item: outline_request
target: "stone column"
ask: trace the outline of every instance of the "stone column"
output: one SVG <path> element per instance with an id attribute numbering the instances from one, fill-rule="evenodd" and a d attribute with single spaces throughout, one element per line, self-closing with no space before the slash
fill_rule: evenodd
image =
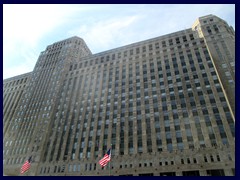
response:
<path id="1" fill-rule="evenodd" d="M 233 173 L 232 169 L 224 169 L 224 172 L 225 176 L 235 176 Z"/>
<path id="2" fill-rule="evenodd" d="M 183 176 L 182 173 L 182 171 L 177 171 L 176 174 L 176 176 Z"/>
<path id="3" fill-rule="evenodd" d="M 205 170 L 199 170 L 200 177 L 201 176 L 208 176 L 207 173 L 207 171 Z"/>

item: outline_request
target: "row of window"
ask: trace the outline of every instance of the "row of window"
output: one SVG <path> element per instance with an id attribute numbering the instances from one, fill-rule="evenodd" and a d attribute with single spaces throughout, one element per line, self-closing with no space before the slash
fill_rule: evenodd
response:
<path id="1" fill-rule="evenodd" d="M 84 67 L 84 68 L 90 65 L 90 66 L 102 63 L 109 62 L 110 60 L 114 60 L 122 58 L 125 58 L 134 55 L 137 57 L 135 58 L 139 58 L 140 53 L 143 59 L 146 55 L 145 53 L 147 52 L 146 48 L 147 46 L 143 46 L 142 48 L 138 47 L 134 49 L 132 49 L 117 53 L 117 54 L 108 55 L 97 58 L 94 61 L 93 59 L 91 60 L 85 61 L 84 63 L 82 62 L 78 64 L 71 65 L 69 69 L 69 71 L 76 70 L 76 69 Z M 155 43 L 155 49 L 153 49 L 153 45 L 152 44 L 148 45 L 148 51 L 148 52 L 152 52 L 154 50 L 158 55 L 160 52 L 159 50 L 158 52 L 159 46 L 159 42 Z M 166 41 L 162 41 L 162 47 L 166 47 Z M 167 42 L 169 42 L 169 46 L 173 45 L 173 43 L 171 39 Z M 178 44 L 180 43 L 179 38 L 176 38 L 176 43 Z M 186 36 L 183 36 L 183 42 L 186 42 Z M 189 44 L 185 44 L 185 47 L 188 48 L 189 46 Z M 180 49 L 184 48 L 181 46 L 176 47 L 179 49 Z M 152 56 L 153 54 L 154 53 L 149 53 L 149 56 Z M 193 40 L 193 36 L 190 35 L 191 39 L 192 40 Z M 174 47 L 169 50 L 174 51 Z M 201 41 L 202 45 L 204 42 L 202 39 Z M 196 42 L 193 42 L 193 45 L 196 45 Z M 163 52 L 167 52 L 166 48 Z"/>
<path id="2" fill-rule="evenodd" d="M 86 77 L 85 82 L 84 88 L 85 87 L 83 91 L 82 98 L 84 97 L 88 97 L 89 101 L 91 98 L 91 94 L 90 94 L 87 96 L 83 93 L 88 91 L 88 88 L 92 89 L 91 86 L 91 85 L 95 83 L 89 83 L 91 84 L 89 88 L 87 85 L 88 81 Z M 169 145 L 169 150 L 173 148 L 170 145 L 172 143 L 171 139 L 168 139 L 167 141 Z M 125 116 L 124 111 L 125 111 L 124 107 L 121 106 L 123 113 L 120 114 L 123 118 Z M 68 98 L 68 94 L 71 94 L 69 93 L 65 93 L 67 94 L 62 94 L 62 98 Z M 88 119 L 88 109 L 85 113 L 86 119 Z M 69 80 L 68 87 L 70 87 L 71 87 L 72 83 L 70 82 L 74 82 Z M 181 148 L 182 147 L 180 138 L 179 140 L 179 148 Z M 195 117 L 196 116 L 199 114 L 198 113 L 194 111 L 193 113 Z M 85 147 L 84 145 L 84 141 L 80 142 L 81 146 Z M 81 154 L 83 148 L 80 148 L 80 158 L 82 153 Z M 97 85 L 95 91 L 98 92 L 98 82 Z M 203 112 L 204 114 L 208 114 L 208 113 L 205 109 Z M 200 131 L 201 139 L 203 139 L 202 132 Z M 100 106 L 99 111 L 101 113 L 102 113 L 102 109 Z M 85 118 L 81 116 L 81 112 L 83 112 L 83 110 L 81 110 L 80 115 L 82 120 L 82 118 Z M 143 69 L 147 67 L 146 65 L 143 65 Z M 86 133 L 83 132 L 83 133 L 84 138 L 86 135 Z M 204 145 L 204 141 L 203 140 L 201 145 Z M 103 84 L 103 90 L 106 85 Z M 95 111 L 94 110 L 92 115 L 94 116 Z M 123 149 L 123 147 L 121 143 L 120 145 L 122 148 L 120 149 Z M 123 67 L 123 72 L 127 72 L 124 69 Z M 95 106 L 97 101 L 94 101 L 95 105 L 92 106 Z M 108 96 L 110 101 L 111 97 L 111 96 Z M 111 72 L 109 72 L 110 78 L 112 75 L 110 75 Z M 96 100 L 98 99 L 96 95 L 95 99 Z M 88 107 L 91 106 L 90 104 L 86 106 Z M 108 83 L 109 81 L 109 83 L 112 81 L 109 79 Z M 139 92 L 139 94 L 139 99 L 141 96 Z M 118 98 L 116 98 L 116 103 L 118 100 Z M 139 111 L 139 116 L 141 113 L 141 111 Z M 110 91 L 109 93 L 111 94 L 110 88 L 109 90 Z M 125 100 L 126 99 L 123 99 L 123 103 Z M 80 109 L 82 109 L 81 106 L 80 105 Z M 105 113 L 109 112 L 110 114 L 110 111 L 108 111 Z M 99 77 L 100 77 L 100 75 L 96 76 Z M 73 83 L 74 86 L 76 84 L 74 83 Z M 103 97 L 105 95 L 103 94 L 102 94 Z M 215 100 L 212 102 L 215 103 Z M 89 154 L 90 154 L 90 152 L 86 153 Z M 94 78 L 90 78 L 91 80 Z M 106 117 L 107 119 L 110 117 Z M 164 62 L 167 63 L 167 62 L 168 61 Z M 98 81 L 98 80 L 96 81 L 97 83 Z M 66 88 L 68 88 L 67 87 L 63 87 Z M 74 89 L 74 87 L 71 88 Z M 147 88 L 146 88 L 147 90 L 149 89 Z M 117 95 L 119 94 L 117 93 L 116 93 Z M 222 100 L 225 101 L 225 99 Z M 100 103 L 103 104 L 103 102 Z M 132 114 L 129 115 L 132 116 Z M 151 64 L 150 67 L 152 66 Z M 115 73 L 118 74 L 120 73 Z M 207 73 L 206 76 L 207 78 Z M 67 84 L 66 82 L 65 85 Z M 66 97 L 64 96 L 67 95 Z M 138 69 L 137 67 L 136 69 Z M 118 72 L 117 70 L 116 72 Z M 104 91 L 102 92 L 104 93 Z M 97 95 L 99 94 L 95 94 Z M 122 98 L 124 98 L 123 96 Z M 131 111 L 130 113 L 132 113 Z M 149 113 L 148 111 L 147 113 Z M 121 115 L 123 114 L 123 116 Z M 99 127 L 101 127 L 100 125 Z M 105 75 L 106 77 L 106 74 Z M 103 78 L 104 80 L 104 77 Z M 83 107 L 83 104 L 82 105 Z M 117 117 L 117 114 L 116 115 Z M 91 133 L 90 134 L 91 136 Z M 85 136 L 84 135 L 85 134 Z"/>
<path id="3" fill-rule="evenodd" d="M 163 75 L 166 74 L 168 78 L 175 74 L 175 75 L 179 75 L 180 73 L 179 68 L 184 73 L 186 73 L 191 69 L 192 73 L 197 71 L 196 67 L 198 67 L 199 67 L 201 71 L 205 71 L 205 65 L 203 65 L 202 59 L 200 55 L 198 53 L 197 57 L 198 65 L 196 66 L 195 65 L 191 54 L 188 54 L 188 59 L 185 59 L 184 56 L 180 56 L 180 59 L 172 58 L 172 62 L 170 65 L 168 59 L 165 59 L 165 66 L 162 65 L 161 61 L 157 61 L 157 70 L 155 66 L 154 68 L 154 64 L 151 60 L 150 67 L 150 72 L 148 72 L 147 67 L 146 64 L 143 64 L 143 68 L 142 73 L 143 73 L 144 81 L 147 77 L 147 74 L 149 73 L 152 81 L 153 79 L 154 81 L 157 71 L 160 77 L 158 78 L 163 78 Z M 122 81 L 123 81 L 128 77 L 130 80 L 132 79 L 134 74 L 132 72 L 132 66 L 133 65 L 129 64 L 129 70 L 128 75 L 127 77 L 126 69 L 125 70 L 123 66 L 122 77 Z M 211 63 L 210 58 L 207 54 L 206 59 L 208 61 L 207 65 L 209 66 L 210 70 L 214 72 L 212 61 Z M 136 77 L 140 78 L 139 76 L 140 74 L 139 63 L 136 63 Z M 119 78 L 119 72 L 117 69 L 120 67 L 116 67 L 115 75 L 115 79 L 118 80 Z M 103 79 L 103 83 L 106 79 L 106 72 L 104 70 Z M 113 72 L 110 68 L 109 74 L 110 78 L 113 74 Z M 186 64 L 186 60 L 189 60 L 190 66 Z M 179 67 L 180 63 L 180 62 L 176 63 L 181 59 L 181 68 Z M 98 72 L 98 76 L 102 75 L 100 74 L 102 73 Z M 160 60 L 160 57 L 157 57 L 157 60 Z M 85 86 L 87 82 L 87 78 L 85 81 Z M 88 71 L 86 72 L 89 72 L 89 68 Z"/>
<path id="4" fill-rule="evenodd" d="M 69 164 L 68 167 L 68 171 L 66 172 L 72 172 L 91 171 L 95 171 L 97 168 L 97 163 L 88 163 L 84 164 Z M 111 162 L 111 169 L 118 168 L 120 169 L 125 168 L 131 168 L 140 167 L 138 168 L 145 167 L 153 167 L 153 163 L 151 162 L 144 162 L 136 164 L 126 162 L 119 164 L 116 168 L 114 162 Z M 60 165 L 58 166 L 54 166 L 54 169 L 50 167 L 42 167 L 40 170 L 40 174 L 51 173 L 64 173 L 65 171 L 65 165 Z M 214 156 L 212 155 L 205 155 L 203 156 L 203 160 L 205 163 L 220 162 L 221 160 L 219 155 L 218 154 Z M 195 158 L 181 158 L 179 163 L 184 164 L 197 164 L 199 163 L 197 159 Z M 158 163 L 159 166 L 163 166 L 174 165 L 176 164 L 175 160 L 161 159 Z M 229 153 L 228 156 L 228 160 L 231 161 L 233 161 Z M 109 166 L 108 166 L 104 168 L 109 170 Z M 156 167 L 155 164 L 154 167 Z"/>
<path id="5" fill-rule="evenodd" d="M 79 38 L 71 38 L 57 43 L 55 43 L 52 45 L 47 47 L 47 50 L 50 52 L 56 50 L 56 48 L 60 48 L 59 47 L 72 44 L 79 45 L 82 43 L 82 40 L 79 40 Z"/>
<path id="6" fill-rule="evenodd" d="M 2 84 L 4 85 L 4 89 L 7 88 L 21 84 L 26 83 L 26 82 L 28 78 L 24 78 L 22 79 L 21 79 L 9 82 Z"/>
<path id="7" fill-rule="evenodd" d="M 49 105 L 48 109 L 44 108 L 39 109 L 45 103 L 41 101 L 45 99 L 45 95 L 48 89 L 45 87 L 48 87 L 48 82 L 52 79 L 48 77 L 49 71 L 45 71 L 40 74 L 45 76 L 39 80 L 37 81 L 32 80 L 31 82 L 31 86 L 28 86 L 28 88 L 23 95 L 25 97 L 19 105 L 19 107 L 16 119 L 18 120 L 15 122 L 16 126 L 11 127 L 16 128 L 15 132 L 19 131 L 19 133 L 17 137 L 16 142 L 21 142 L 21 144 L 14 144 L 12 147 L 13 151 L 10 151 L 10 155 L 13 154 L 23 154 L 27 151 L 25 147 L 31 142 L 27 141 L 28 137 L 31 137 L 34 131 L 34 127 L 38 124 L 43 127 L 44 124 L 47 125 L 48 121 L 44 120 L 39 121 L 35 124 L 34 122 L 30 124 L 26 125 L 26 122 L 28 123 L 32 122 L 32 120 L 36 119 L 36 113 L 43 110 L 51 110 L 51 108 Z M 49 113 L 45 112 L 42 114 L 38 114 L 38 118 L 48 118 L 49 114 Z M 35 104 L 35 102 L 37 104 L 39 108 L 38 108 L 32 104 L 36 105 Z M 39 147 L 36 147 L 35 150 L 39 150 Z M 32 95 L 33 98 L 28 98 Z M 33 77 L 36 76 L 33 73 Z"/>
<path id="8" fill-rule="evenodd" d="M 203 22 L 204 24 L 208 23 L 212 23 L 213 22 L 213 18 L 211 18 L 207 20 L 203 20 Z"/>
<path id="9" fill-rule="evenodd" d="M 7 89 L 4 89 L 3 91 L 5 96 L 5 92 L 7 95 L 7 93 L 11 93 L 12 91 L 21 90 L 25 88 L 25 85 L 21 86 L 17 86 L 14 88 L 9 89 L 11 88 Z"/>
<path id="10" fill-rule="evenodd" d="M 164 116 L 164 121 L 165 130 L 167 143 L 170 147 L 168 147 L 168 150 L 171 151 L 173 150 L 172 143 L 172 138 L 170 135 L 168 138 L 168 131 L 170 134 L 170 121 L 166 119 L 165 118 L 168 116 Z M 182 133 L 178 134 L 178 130 L 180 130 L 179 122 L 176 121 L 179 119 L 175 119 L 174 121 L 176 133 L 176 139 L 179 147 L 177 148 L 183 149 L 183 146 L 181 134 Z M 205 116 L 206 120 L 206 126 L 207 124 L 209 131 L 209 135 L 213 145 L 216 145 L 216 141 L 215 136 L 212 129 L 210 129 L 209 128 L 211 128 L 211 124 L 209 120 L 209 116 Z M 201 145 L 204 145 L 204 138 L 201 130 L 201 126 L 199 122 L 199 118 L 195 117 L 196 122 L 195 124 L 197 129 L 198 135 Z M 86 128 L 83 128 L 81 132 L 82 132 L 82 137 L 80 142 L 79 143 L 81 146 L 80 150 L 79 148 L 80 156 L 78 157 L 82 158 L 82 153 L 85 146 L 86 134 Z M 90 148 L 93 144 L 91 143 L 92 137 L 93 136 L 94 136 L 92 129 L 93 130 L 94 123 L 92 121 L 91 125 L 92 124 L 90 128 L 90 133 L 88 137 L 88 145 L 87 156 L 90 157 Z M 189 120 L 185 126 L 188 143 L 190 143 L 189 147 L 190 149 L 190 144 L 194 149 L 193 143 L 193 139 L 192 135 L 190 131 L 188 133 L 188 129 L 190 130 Z M 220 129 L 220 133 L 225 142 L 222 143 L 226 144 L 227 142 L 226 137 L 221 120 L 217 120 L 217 125 L 218 125 Z M 109 132 L 108 131 L 108 125 L 104 125 L 104 136 L 102 135 L 101 137 L 105 143 L 106 145 Z M 102 126 L 101 125 L 101 121 L 98 121 L 97 131 L 96 142 L 99 142 L 100 136 L 100 131 Z M 161 131 L 160 130 L 159 118 L 155 117 L 155 126 L 157 134 Z M 134 151 L 131 151 L 133 144 L 131 139 L 131 135 L 134 131 L 129 131 L 130 135 L 129 144 L 129 152 L 131 155 Z M 140 136 L 141 138 L 138 137 L 138 152 L 142 152 L 141 147 L 142 149 L 142 137 Z M 114 151 L 115 147 L 115 143 L 114 140 L 116 137 L 116 131 L 112 130 L 112 144 L 114 144 L 112 148 Z M 124 140 L 120 140 L 120 150 L 122 150 L 123 152 L 124 146 Z M 141 123 L 142 125 L 141 121 L 137 121 L 140 122 L 140 127 L 138 124 L 138 133 L 142 135 Z M 161 138 L 157 140 L 157 145 L 161 146 L 162 142 Z M 75 139 L 77 140 L 74 144 L 74 153 L 77 148 L 77 141 L 79 140 Z M 151 148 L 152 144 L 148 144 L 148 151 L 153 151 L 149 148 Z M 147 133 L 151 130 L 151 126 L 147 126 Z M 124 129 L 124 123 L 121 123 L 120 129 Z M 124 137 L 124 133 L 120 132 L 120 138 Z M 113 128 L 116 128 L 116 123 L 112 123 Z M 98 153 L 98 147 L 97 149 L 95 147 L 96 156 Z M 81 126 L 78 124 L 77 132 L 78 132 Z M 133 127 L 133 124 L 129 121 L 129 125 L 132 124 L 129 128 Z M 229 123 L 234 125 L 232 119 Z M 146 120 L 147 125 L 150 119 L 146 119 Z M 108 148 L 104 144 L 103 149 L 104 149 Z M 230 129 L 234 131 L 234 126 Z M 73 131 L 71 128 L 69 132 Z M 66 129 L 64 129 L 65 133 Z M 160 133 L 158 136 L 160 137 Z M 78 137 L 79 135 L 75 136 Z"/>
<path id="11" fill-rule="evenodd" d="M 176 172 L 172 172 L 166 171 L 168 172 L 161 172 L 160 174 L 154 173 L 156 172 L 152 173 L 143 173 L 137 175 L 139 176 L 153 176 L 155 175 L 160 176 L 158 175 L 163 176 L 176 176 L 177 173 Z M 207 177 L 208 176 L 225 176 L 224 169 L 215 169 L 211 170 L 206 170 Z M 197 171 L 181 171 L 183 172 L 179 171 L 178 174 L 178 176 L 182 175 L 183 176 L 199 176 L 201 175 L 199 170 L 195 170 Z M 135 175 L 135 176 L 138 174 L 119 174 L 119 176 L 131 176 Z M 232 175 L 235 175 L 235 169 L 233 168 L 230 170 L 232 171 Z M 202 173 L 204 177 L 205 175 L 201 169 L 201 173 Z"/>

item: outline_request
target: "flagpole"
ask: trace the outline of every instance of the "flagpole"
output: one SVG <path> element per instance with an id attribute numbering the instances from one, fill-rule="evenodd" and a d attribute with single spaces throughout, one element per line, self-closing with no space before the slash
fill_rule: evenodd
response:
<path id="1" fill-rule="evenodd" d="M 109 162 L 109 176 L 111 176 L 111 164 L 110 166 L 111 162 L 111 159 Z"/>
<path id="2" fill-rule="evenodd" d="M 112 152 L 111 153 L 111 158 L 109 162 L 109 176 L 111 176 L 111 162 L 112 156 Z M 110 147 L 111 151 L 112 151 L 112 143 Z"/>

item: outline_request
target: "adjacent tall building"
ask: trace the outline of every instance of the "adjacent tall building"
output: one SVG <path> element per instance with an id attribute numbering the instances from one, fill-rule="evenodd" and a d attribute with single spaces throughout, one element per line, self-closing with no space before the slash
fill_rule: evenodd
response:
<path id="1" fill-rule="evenodd" d="M 25 175 L 55 176 L 110 175 L 157 176 L 161 175 L 174 176 L 186 176 L 190 175 L 201 176 L 213 175 L 230 176 L 235 175 L 235 34 L 233 29 L 223 20 L 213 15 L 208 15 L 198 19 L 191 28 L 96 54 L 92 54 L 82 38 L 74 37 L 49 45 L 40 55 L 33 71 L 29 73 L 4 80 L 4 149 L 3 153 L 4 161 L 4 174 L 9 175 L 20 175 L 20 167 L 31 155 L 34 160 L 30 169 Z M 102 169 L 98 163 L 111 145 L 112 149 L 112 159 L 108 166 Z"/>

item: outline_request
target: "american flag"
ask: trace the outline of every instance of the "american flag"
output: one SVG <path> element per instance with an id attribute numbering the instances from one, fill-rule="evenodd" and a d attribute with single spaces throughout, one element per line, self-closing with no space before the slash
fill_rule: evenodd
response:
<path id="1" fill-rule="evenodd" d="M 107 164 L 111 159 L 111 149 L 109 149 L 102 159 L 99 161 L 99 164 L 103 167 L 107 165 Z"/>
<path id="2" fill-rule="evenodd" d="M 31 165 L 31 158 L 33 157 L 30 157 L 23 165 L 21 168 L 21 172 L 20 170 L 21 174 L 22 174 L 29 170 Z"/>

